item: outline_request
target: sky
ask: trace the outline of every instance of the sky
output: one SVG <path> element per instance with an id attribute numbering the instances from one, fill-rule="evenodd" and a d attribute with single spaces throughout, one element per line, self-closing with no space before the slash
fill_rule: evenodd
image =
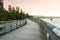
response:
<path id="1" fill-rule="evenodd" d="M 9 4 L 10 5 L 13 7 L 19 6 L 20 8 L 21 9 L 25 12 L 31 14 L 29 15 L 34 15 L 47 16 L 60 16 L 60 0 L 4 0 L 4 8 L 7 9 Z"/>

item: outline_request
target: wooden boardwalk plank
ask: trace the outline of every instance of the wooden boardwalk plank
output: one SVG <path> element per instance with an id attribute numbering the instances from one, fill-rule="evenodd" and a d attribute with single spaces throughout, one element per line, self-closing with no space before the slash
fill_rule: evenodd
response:
<path id="1" fill-rule="evenodd" d="M 27 20 L 27 25 L 24 26 L 16 30 L 4 35 L 0 37 L 0 40 L 41 40 L 41 36 L 40 38 L 41 35 L 40 30 L 40 26 L 36 23 L 28 19 Z"/>

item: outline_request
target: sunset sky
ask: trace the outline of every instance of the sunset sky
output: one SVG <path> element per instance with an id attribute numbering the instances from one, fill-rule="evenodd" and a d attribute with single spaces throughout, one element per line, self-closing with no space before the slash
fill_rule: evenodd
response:
<path id="1" fill-rule="evenodd" d="M 4 5 L 5 9 L 7 9 L 9 4 L 10 5 L 13 7 L 14 5 L 14 7 L 19 6 L 20 8 L 21 9 L 25 12 L 29 13 L 31 15 L 35 15 L 48 16 L 60 16 L 60 0 L 4 0 Z"/>

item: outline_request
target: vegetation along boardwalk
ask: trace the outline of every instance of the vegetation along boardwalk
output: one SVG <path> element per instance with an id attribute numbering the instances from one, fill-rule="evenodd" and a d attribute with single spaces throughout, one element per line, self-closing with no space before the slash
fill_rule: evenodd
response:
<path id="1" fill-rule="evenodd" d="M 40 30 L 40 26 L 36 23 L 28 19 L 27 20 L 27 25 L 24 26 L 20 28 L 9 33 L 4 35 L 0 36 L 0 40 L 41 40 L 41 36 L 40 38 L 41 35 Z"/>

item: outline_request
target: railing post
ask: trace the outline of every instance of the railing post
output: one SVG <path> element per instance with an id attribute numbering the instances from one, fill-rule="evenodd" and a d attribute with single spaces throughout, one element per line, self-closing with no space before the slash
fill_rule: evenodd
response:
<path id="1" fill-rule="evenodd" d="M 40 24 L 41 30 L 41 35 L 42 33 L 41 37 L 43 40 L 47 40 L 46 30 L 44 26 L 42 20 Z"/>

